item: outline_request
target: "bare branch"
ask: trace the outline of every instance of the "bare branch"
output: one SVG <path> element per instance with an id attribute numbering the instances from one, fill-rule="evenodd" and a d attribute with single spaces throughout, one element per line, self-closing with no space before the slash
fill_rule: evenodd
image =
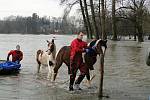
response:
<path id="1" fill-rule="evenodd" d="M 124 7 L 118 7 L 120 8 L 116 9 L 116 11 L 122 9 L 127 9 L 136 10 L 131 6 L 127 7 L 123 6 Z"/>

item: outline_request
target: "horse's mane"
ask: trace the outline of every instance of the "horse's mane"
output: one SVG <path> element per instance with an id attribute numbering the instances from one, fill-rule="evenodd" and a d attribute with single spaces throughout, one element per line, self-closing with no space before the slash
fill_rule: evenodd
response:
<path id="1" fill-rule="evenodd" d="M 97 40 L 95 40 L 91 41 L 88 45 L 90 47 L 92 47 L 96 44 Z"/>
<path id="2" fill-rule="evenodd" d="M 99 40 L 94 40 L 89 43 L 88 46 L 92 47 L 95 46 L 96 47 L 97 46 L 100 41 L 101 43 L 101 45 L 105 47 L 106 48 L 107 48 L 107 44 L 106 46 L 107 40 L 97 39 Z"/>
<path id="3" fill-rule="evenodd" d="M 55 59 L 56 55 L 56 45 L 54 43 L 53 50 L 52 54 L 54 59 Z"/>

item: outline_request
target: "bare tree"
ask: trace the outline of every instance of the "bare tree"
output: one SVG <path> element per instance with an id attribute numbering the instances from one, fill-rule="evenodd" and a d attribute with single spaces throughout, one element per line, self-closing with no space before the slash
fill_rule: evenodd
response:
<path id="1" fill-rule="evenodd" d="M 112 0 L 112 28 L 113 40 L 117 40 L 116 26 L 116 15 L 115 12 L 116 14 L 116 9 L 115 4 L 116 6 L 116 0 Z"/>
<path id="2" fill-rule="evenodd" d="M 85 14 L 84 9 L 82 2 L 82 0 L 79 0 L 81 10 L 84 23 L 85 29 L 86 27 L 87 36 L 89 39 L 89 35 L 88 24 L 87 23 Z"/>
<path id="3" fill-rule="evenodd" d="M 143 42 L 144 41 L 143 38 L 143 28 L 144 16 L 146 16 L 147 12 L 146 4 L 148 0 L 131 0 L 127 2 L 126 6 L 121 7 L 118 9 L 121 9 L 121 13 L 120 15 L 121 17 L 119 18 L 127 19 L 133 22 L 134 26 L 136 30 L 135 32 L 137 32 L 138 40 L 139 42 Z"/>
<path id="4" fill-rule="evenodd" d="M 89 15 L 88 13 L 87 2 L 88 1 L 84 0 L 84 5 L 86 17 L 88 27 L 89 31 L 89 38 L 93 39 L 91 38 L 93 38 L 92 35 L 93 32 L 91 26 Z"/>
<path id="5" fill-rule="evenodd" d="M 99 12 L 98 10 L 99 18 L 99 25 L 100 33 L 100 37 L 102 37 L 102 33 L 101 35 L 102 31 L 101 33 L 102 29 L 101 18 L 101 0 L 99 0 L 98 8 Z"/>
<path id="6" fill-rule="evenodd" d="M 101 23 L 102 27 L 102 39 L 106 39 L 107 37 L 106 38 L 105 25 L 105 4 L 104 0 L 101 0 L 101 11 L 102 15 L 101 20 L 102 25 Z"/>
<path id="7" fill-rule="evenodd" d="M 95 14 L 94 9 L 93 0 L 90 0 L 90 5 L 91 9 L 92 19 L 94 25 L 95 35 L 96 33 L 96 38 L 99 39 L 99 33 L 98 29 L 95 18 Z"/>

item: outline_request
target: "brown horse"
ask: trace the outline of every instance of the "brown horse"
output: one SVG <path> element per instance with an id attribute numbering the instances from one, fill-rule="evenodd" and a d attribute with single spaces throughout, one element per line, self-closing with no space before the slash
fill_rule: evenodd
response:
<path id="1" fill-rule="evenodd" d="M 36 60 L 38 65 L 37 69 L 37 73 L 39 73 L 41 65 L 43 66 L 47 66 L 48 68 L 48 72 L 47 79 L 49 79 L 53 80 L 51 79 L 54 72 L 53 73 L 53 69 L 55 65 L 55 60 L 56 50 L 56 46 L 54 42 L 54 40 L 53 38 L 51 42 L 47 40 L 48 46 L 48 50 L 47 51 L 39 50 L 37 52 L 36 56 Z"/>
<path id="2" fill-rule="evenodd" d="M 87 67 L 91 70 L 95 69 L 93 67 L 93 66 L 96 62 L 97 60 L 96 58 L 98 57 L 96 56 L 101 54 L 105 55 L 105 53 L 107 46 L 107 40 L 103 40 L 99 39 L 100 40 L 95 40 L 89 43 L 88 46 L 94 49 L 95 53 L 90 55 L 87 53 L 84 55 L 85 63 Z M 58 71 L 62 64 L 65 63 L 68 67 L 68 74 L 70 74 L 70 66 L 69 68 L 70 64 L 70 46 L 63 46 L 59 51 L 56 57 L 56 64 L 54 68 L 54 72 L 55 74 L 53 78 L 53 81 L 55 81 Z M 91 75 L 86 75 L 86 77 L 89 76 Z"/>

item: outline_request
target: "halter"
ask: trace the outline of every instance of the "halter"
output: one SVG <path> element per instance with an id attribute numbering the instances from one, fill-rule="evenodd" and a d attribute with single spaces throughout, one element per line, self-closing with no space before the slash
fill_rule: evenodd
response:
<path id="1" fill-rule="evenodd" d="M 46 52 L 50 51 L 51 52 L 47 55 L 50 55 L 53 51 L 52 52 L 50 47 L 49 49 L 46 50 Z M 52 43 L 53 45 L 55 44 L 53 43 Z"/>
<path id="2" fill-rule="evenodd" d="M 49 52 L 47 51 L 51 49 L 48 49 L 44 52 Z"/>

